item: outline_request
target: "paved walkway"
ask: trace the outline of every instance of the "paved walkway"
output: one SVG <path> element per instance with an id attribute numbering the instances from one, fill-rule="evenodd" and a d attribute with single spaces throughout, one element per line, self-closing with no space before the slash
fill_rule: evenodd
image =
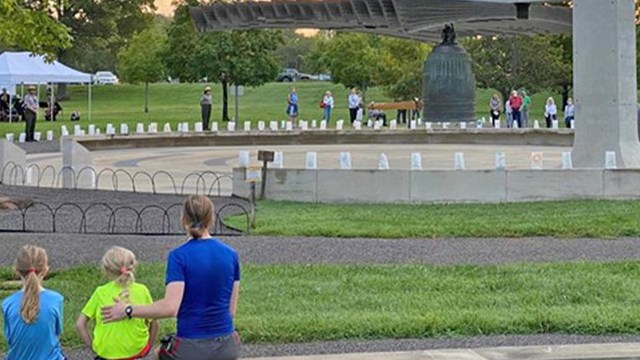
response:
<path id="1" fill-rule="evenodd" d="M 373 360 L 520 360 L 524 359 L 531 360 L 573 360 L 590 359 L 609 360 L 618 359 L 623 360 L 640 359 L 640 344 L 630 343 L 626 344 L 612 344 L 604 345 L 600 344 L 580 345 L 521 347 L 499 348 L 445 350 L 406 352 L 368 353 L 329 355 L 301 356 L 271 358 L 257 358 L 254 360 L 358 360 L 362 359 Z"/>
<path id="2" fill-rule="evenodd" d="M 626 238 L 614 240 L 580 239 L 563 240 L 547 238 L 505 239 L 424 239 L 400 240 L 319 238 L 292 238 L 257 236 L 231 236 L 222 239 L 238 250 L 243 263 L 248 264 L 407 264 L 452 265 L 464 264 L 479 265 L 493 265 L 517 263 L 548 263 L 582 261 L 619 261 L 640 259 L 640 238 Z M 0 254 L 0 266 L 7 266 L 12 263 L 15 252 L 27 242 L 47 248 L 52 266 L 56 268 L 98 263 L 104 251 L 112 245 L 126 246 L 136 253 L 141 261 L 152 262 L 164 262 L 167 251 L 185 241 L 185 236 L 88 235 L 84 234 L 40 234 L 0 233 L 0 241 L 3 250 Z"/>

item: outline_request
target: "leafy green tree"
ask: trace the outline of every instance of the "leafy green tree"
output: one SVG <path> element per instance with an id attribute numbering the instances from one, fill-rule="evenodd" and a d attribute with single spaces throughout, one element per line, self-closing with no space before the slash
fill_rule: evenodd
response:
<path id="1" fill-rule="evenodd" d="M 134 34 L 141 32 L 152 26 L 154 19 L 153 10 L 155 10 L 154 0 L 112 0 L 106 1 L 84 0 L 54 0 L 50 1 L 36 0 L 26 0 L 35 3 L 49 3 L 56 18 L 70 29 L 74 40 L 73 46 L 67 49 L 60 47 L 57 53 L 58 58 L 68 65 L 90 72 L 95 72 L 101 70 L 116 70 L 118 52 L 130 41 Z"/>
<path id="2" fill-rule="evenodd" d="M 307 64 L 305 56 L 309 53 L 314 44 L 316 37 L 308 37 L 298 33 L 293 29 L 282 30 L 283 36 L 283 42 L 275 52 L 275 54 L 281 62 L 283 68 L 294 68 L 302 72 L 313 72 Z"/>
<path id="3" fill-rule="evenodd" d="M 188 11 L 189 6 L 198 5 L 198 0 L 189 0 L 179 4 L 175 11 L 173 21 L 167 31 L 168 41 L 167 50 L 164 56 L 164 62 L 169 76 L 182 81 L 198 81 L 198 72 L 194 67 L 194 59 L 195 51 L 200 45 L 198 42 L 199 37 L 192 19 Z"/>
<path id="4" fill-rule="evenodd" d="M 571 92 L 573 88 L 573 41 L 572 37 L 565 35 L 549 35 L 552 47 L 559 50 L 558 56 L 554 57 L 555 63 L 552 69 L 554 69 L 555 73 L 550 79 L 553 86 L 562 96 L 562 103 L 563 109 L 566 104 Z"/>
<path id="5" fill-rule="evenodd" d="M 149 83 L 158 81 L 163 79 L 165 73 L 165 69 L 162 61 L 162 57 L 165 52 L 166 42 L 166 35 L 159 29 L 155 28 L 151 28 L 133 36 L 130 42 L 118 55 L 118 67 L 120 74 L 124 81 L 131 83 L 145 83 L 145 95 L 144 112 L 148 114 L 148 103 Z"/>
<path id="6" fill-rule="evenodd" d="M 380 36 L 357 33 L 338 33 L 333 37 L 318 43 L 313 52 L 309 55 L 311 66 L 317 70 L 327 70 L 331 73 L 333 81 L 348 87 L 357 87 L 366 92 L 367 88 L 377 85 L 377 75 L 381 69 L 379 48 L 380 46 Z"/>
<path id="7" fill-rule="evenodd" d="M 201 35 L 192 61 L 192 68 L 196 70 L 199 77 L 207 77 L 209 81 L 218 82 L 222 85 L 223 97 L 222 117 L 223 121 L 229 121 L 228 108 L 228 85 L 233 84 L 243 86 L 255 87 L 274 80 L 280 70 L 280 65 L 274 52 L 283 41 L 281 31 L 275 30 L 250 30 L 246 31 L 231 31 L 209 32 Z"/>
<path id="8" fill-rule="evenodd" d="M 388 37 L 382 37 L 380 42 L 379 57 L 378 61 L 382 66 L 376 77 L 376 83 L 384 87 L 386 95 L 397 100 L 409 100 L 415 97 L 421 97 L 423 89 L 423 70 L 424 62 L 431 50 L 431 46 L 419 42 Z"/>
<path id="9" fill-rule="evenodd" d="M 0 3 L 0 43 L 3 47 L 29 51 L 39 54 L 46 55 L 49 59 L 54 58 L 58 49 L 65 49 L 71 46 L 72 40 L 68 28 L 49 16 L 49 8 L 43 7 L 42 8 L 26 6 L 23 1 L 15 0 L 2 0 Z"/>
<path id="10" fill-rule="evenodd" d="M 514 37 L 485 37 L 465 39 L 462 43 L 473 59 L 474 70 L 479 87 L 496 88 L 505 99 L 511 90 L 524 88 L 531 92 L 535 92 L 556 86 L 554 77 L 565 72 L 565 68 L 561 67 L 562 49 L 553 45 L 551 37 L 538 35 L 529 37 L 520 36 Z"/>

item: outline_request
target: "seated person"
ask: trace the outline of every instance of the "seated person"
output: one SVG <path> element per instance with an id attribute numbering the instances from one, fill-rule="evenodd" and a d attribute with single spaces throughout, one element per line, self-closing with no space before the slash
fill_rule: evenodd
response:
<path id="1" fill-rule="evenodd" d="M 8 108 L 6 112 L 7 120 L 9 120 L 9 112 L 11 116 L 11 121 L 20 121 L 24 111 L 24 104 L 22 100 L 20 99 L 18 95 L 14 96 L 11 101 L 10 112 Z"/>
<path id="2" fill-rule="evenodd" d="M 54 121 L 58 120 L 56 119 L 62 108 L 59 103 L 60 102 L 55 102 L 55 105 L 54 103 L 52 108 L 47 104 L 48 105 L 44 108 L 45 116 L 45 120 L 48 121 Z"/>
<path id="3" fill-rule="evenodd" d="M 374 109 L 374 102 L 371 102 L 368 107 L 369 116 L 371 119 L 378 120 L 382 120 L 383 122 L 383 126 L 386 126 L 386 115 L 383 111 L 376 109 Z"/>

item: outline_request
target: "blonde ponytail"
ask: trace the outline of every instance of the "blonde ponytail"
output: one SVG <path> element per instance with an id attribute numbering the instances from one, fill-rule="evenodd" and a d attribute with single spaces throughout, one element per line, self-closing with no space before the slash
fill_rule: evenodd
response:
<path id="1" fill-rule="evenodd" d="M 23 296 L 20 310 L 21 316 L 26 323 L 31 324 L 37 321 L 40 307 L 40 298 L 41 284 L 42 280 L 48 271 L 48 258 L 45 250 L 39 247 L 30 245 L 26 245 L 20 251 L 14 264 L 14 272 L 23 279 L 24 285 Z"/>
<path id="2" fill-rule="evenodd" d="M 120 294 L 120 298 L 122 301 L 129 302 L 129 294 L 128 289 L 135 281 L 134 271 L 137 263 L 134 253 L 125 248 L 116 246 L 108 250 L 103 257 L 102 262 L 103 271 L 108 278 L 116 282 L 123 290 Z"/>

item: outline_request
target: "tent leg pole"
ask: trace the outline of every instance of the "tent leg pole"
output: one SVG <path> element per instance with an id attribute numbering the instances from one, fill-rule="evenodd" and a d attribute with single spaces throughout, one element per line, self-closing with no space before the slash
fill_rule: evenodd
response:
<path id="1" fill-rule="evenodd" d="M 88 103 L 88 118 L 90 122 L 92 119 L 92 84 L 90 81 L 89 85 L 88 98 L 89 96 Z"/>
<path id="2" fill-rule="evenodd" d="M 52 123 L 55 119 L 55 105 L 56 101 L 55 92 L 55 83 L 52 83 L 51 88 L 51 92 L 50 111 L 50 116 Z"/>

